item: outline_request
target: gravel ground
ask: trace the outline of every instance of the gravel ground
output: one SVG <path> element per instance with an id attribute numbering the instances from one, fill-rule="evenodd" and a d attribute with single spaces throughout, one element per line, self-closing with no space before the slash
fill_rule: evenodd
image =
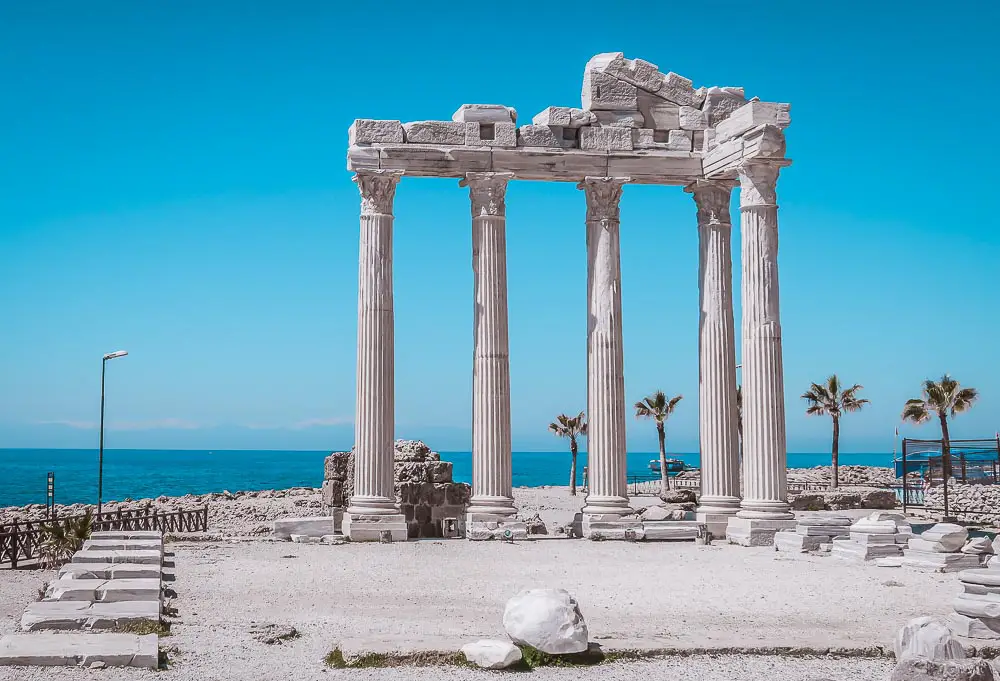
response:
<path id="1" fill-rule="evenodd" d="M 633 544 L 554 539 L 514 544 L 435 540 L 392 544 L 308 545 L 243 541 L 170 544 L 175 556 L 178 621 L 161 644 L 176 648 L 171 669 L 156 675 L 163 679 L 331 678 L 347 673 L 362 678 L 486 678 L 462 669 L 432 669 L 322 671 L 321 658 L 337 645 L 349 654 L 366 651 L 455 650 L 471 639 L 502 636 L 501 615 L 506 599 L 524 587 L 547 586 L 566 588 L 578 598 L 593 639 L 608 649 L 803 646 L 816 648 L 888 645 L 901 624 L 913 616 L 949 612 L 958 584 L 955 576 L 856 565 L 821 556 L 786 557 L 766 548 L 749 549 L 719 544 L 707 547 L 686 543 Z M 725 656 L 713 658 L 622 663 L 593 670 L 572 670 L 573 678 L 631 678 L 645 668 L 660 678 L 710 679 L 874 679 L 885 678 L 889 665 L 878 660 L 787 659 Z M 0 570 L 0 626 L 5 633 L 14 629 L 21 612 L 50 573 Z M 253 621 L 293 625 L 302 636 L 280 645 L 265 645 L 253 639 L 249 627 Z M 79 669 L 0 671 L 0 679 L 74 679 Z M 141 678 L 142 671 L 105 671 L 105 678 Z M 541 678 L 569 678 L 567 670 L 545 670 Z"/>
<path id="2" fill-rule="evenodd" d="M 589 668 L 542 668 L 525 677 L 537 681 L 633 681 L 637 678 L 651 678 L 660 681 L 828 681 L 884 681 L 889 678 L 893 663 L 885 660 L 728 656 L 699 656 L 606 664 Z M 351 670 L 325 670 L 314 664 L 308 669 L 286 666 L 283 656 L 275 656 L 269 663 L 257 668 L 230 668 L 220 665 L 213 671 L 173 669 L 161 672 L 115 669 L 101 670 L 96 678 L 108 681 L 158 679 L 183 679 L 187 681 L 217 681 L 235 679 L 242 681 L 358 681 L 485 681 L 503 678 L 498 673 L 453 667 L 421 667 Z M 96 673 L 87 669 L 64 668 L 39 668 L 12 670 L 0 669 L 0 681 L 47 681 L 51 679 L 94 679 Z M 511 678 L 523 678 L 518 673 Z"/>

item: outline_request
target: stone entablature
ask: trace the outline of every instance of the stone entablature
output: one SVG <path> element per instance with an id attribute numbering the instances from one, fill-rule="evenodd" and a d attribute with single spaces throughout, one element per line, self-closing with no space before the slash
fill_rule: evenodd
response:
<path id="1" fill-rule="evenodd" d="M 628 60 L 620 52 L 593 56 L 585 68 L 581 108 L 548 107 L 533 117 L 531 124 L 517 126 L 517 110 L 503 105 L 463 104 L 449 121 L 355 120 L 349 131 L 348 170 L 402 170 L 406 175 L 463 178 L 470 172 L 510 172 L 513 179 L 581 182 L 586 177 L 628 177 L 631 183 L 686 185 L 700 178 L 735 179 L 738 164 L 753 159 L 784 160 L 785 150 L 784 130 L 790 123 L 790 104 L 746 100 L 742 87 L 693 87 L 692 81 L 640 59 Z"/>

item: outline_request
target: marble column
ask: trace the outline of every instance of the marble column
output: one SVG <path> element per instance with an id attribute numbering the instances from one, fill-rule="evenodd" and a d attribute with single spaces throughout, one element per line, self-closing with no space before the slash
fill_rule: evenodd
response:
<path id="1" fill-rule="evenodd" d="M 355 433 L 354 493 L 345 514 L 343 531 L 353 540 L 379 540 L 381 530 L 389 529 L 394 539 L 406 539 L 406 527 L 395 501 L 394 486 L 394 330 L 392 254 L 393 200 L 402 171 L 366 170 L 357 172 L 354 179 L 361 193 L 357 366 L 357 388 Z"/>
<path id="2" fill-rule="evenodd" d="M 505 195 L 508 181 L 514 176 L 509 173 L 469 173 L 460 184 L 469 187 L 472 212 L 472 228 L 474 291 L 473 441 L 473 471 L 472 496 L 467 512 L 468 522 L 487 521 L 510 517 L 516 513 L 512 493 L 510 386 L 505 223 Z"/>
<path id="3" fill-rule="evenodd" d="M 582 510 L 585 516 L 619 516 L 631 513 L 627 495 L 625 426 L 626 422 L 626 401 L 624 388 L 619 206 L 623 185 L 629 178 L 588 177 L 577 186 L 585 191 L 587 205 L 586 218 L 588 262 L 588 332 L 587 345 L 588 371 L 587 406 L 588 495 Z"/>
<path id="4" fill-rule="evenodd" d="M 744 492 L 738 517 L 745 519 L 784 520 L 793 518 L 787 501 L 786 472 L 787 462 L 778 269 L 777 263 L 778 237 L 776 186 L 780 165 L 772 162 L 748 162 L 739 167 L 742 246 L 742 318 L 743 452 Z"/>
<path id="5" fill-rule="evenodd" d="M 719 535 L 724 533 L 729 516 L 735 515 L 740 506 L 738 429 L 736 402 L 735 335 L 734 324 L 730 200 L 733 183 L 700 180 L 686 188 L 696 201 L 699 236 L 699 287 L 700 309 L 699 336 L 699 409 L 701 480 L 700 504 L 697 510 L 701 521 L 716 525 L 712 534 Z"/>

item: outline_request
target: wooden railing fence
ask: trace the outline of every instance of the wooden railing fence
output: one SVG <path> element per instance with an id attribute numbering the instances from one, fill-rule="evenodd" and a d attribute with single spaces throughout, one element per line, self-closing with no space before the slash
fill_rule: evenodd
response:
<path id="1" fill-rule="evenodd" d="M 201 508 L 166 511 L 155 511 L 150 507 L 111 511 L 93 515 L 91 531 L 140 531 L 157 530 L 167 533 L 200 532 L 208 530 L 208 505 Z M 0 567 L 16 568 L 22 563 L 39 560 L 39 547 L 43 533 L 43 526 L 53 523 L 63 523 L 85 517 L 79 515 L 62 518 L 17 522 L 0 525 Z"/>

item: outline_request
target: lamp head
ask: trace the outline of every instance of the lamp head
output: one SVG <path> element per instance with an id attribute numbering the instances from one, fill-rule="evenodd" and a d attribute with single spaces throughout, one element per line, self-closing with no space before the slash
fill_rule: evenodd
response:
<path id="1" fill-rule="evenodd" d="M 121 350 L 104 355 L 103 360 L 107 360 L 125 356 L 129 353 L 127 351 Z"/>

